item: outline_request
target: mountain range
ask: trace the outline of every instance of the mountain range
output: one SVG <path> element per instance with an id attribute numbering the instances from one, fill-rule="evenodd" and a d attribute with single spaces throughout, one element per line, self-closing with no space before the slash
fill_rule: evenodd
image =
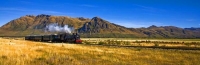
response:
<path id="1" fill-rule="evenodd" d="M 46 32 L 44 31 L 46 26 L 52 23 L 56 23 L 60 26 L 68 25 L 69 26 L 74 27 L 75 31 L 79 33 L 82 37 L 96 37 L 117 38 L 200 38 L 200 28 L 181 28 L 173 26 L 158 26 L 160 27 L 153 25 L 151 26 L 146 28 L 142 27 L 143 28 L 128 28 L 119 24 L 111 23 L 99 17 L 93 17 L 92 19 L 81 17 L 74 18 L 66 16 L 55 16 L 42 14 L 40 15 L 35 16 L 33 15 L 26 15 L 21 17 L 17 19 L 12 20 L 6 24 L 1 27 L 0 28 L 0 36 L 17 36 L 36 35 L 40 35 L 51 34 L 53 33 Z"/>

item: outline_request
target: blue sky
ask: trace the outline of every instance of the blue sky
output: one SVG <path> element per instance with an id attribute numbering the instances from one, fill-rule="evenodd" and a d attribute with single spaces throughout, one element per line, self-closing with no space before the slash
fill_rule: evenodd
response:
<path id="1" fill-rule="evenodd" d="M 91 18 L 97 16 L 112 23 L 114 23 L 127 27 L 131 27 L 135 28 L 142 27 L 147 27 L 152 25 L 161 26 L 175 26 L 183 28 L 196 27 L 200 27 L 200 0 L 0 0 L 0 26 L 4 25 L 5 24 L 14 19 L 16 19 L 22 16 L 29 15 L 47 14 L 52 15 L 76 17 L 80 17 Z"/>

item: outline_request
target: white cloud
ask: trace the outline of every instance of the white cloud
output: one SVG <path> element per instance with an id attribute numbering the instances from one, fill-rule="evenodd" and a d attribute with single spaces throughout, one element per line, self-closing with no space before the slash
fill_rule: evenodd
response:
<path id="1" fill-rule="evenodd" d="M 34 4 L 32 2 L 26 1 L 19 1 L 20 3 L 27 4 Z"/>
<path id="2" fill-rule="evenodd" d="M 155 22 L 151 22 L 137 21 L 124 21 L 120 20 L 122 21 L 118 20 L 109 20 L 109 22 L 112 22 L 116 24 L 130 28 L 135 28 L 148 27 L 152 25 L 161 26 L 163 26 L 163 23 Z"/>
<path id="3" fill-rule="evenodd" d="M 94 5 L 85 4 L 80 5 L 78 6 L 89 7 L 98 7 Z"/>
<path id="4" fill-rule="evenodd" d="M 191 22 L 196 21 L 196 19 L 187 19 L 185 20 Z"/>
<path id="5" fill-rule="evenodd" d="M 19 8 L 0 8 L 0 10 L 9 11 L 27 11 L 27 10 Z"/>
<path id="6" fill-rule="evenodd" d="M 121 23 L 116 22 L 115 24 L 116 24 L 127 27 L 131 28 L 135 28 L 148 27 L 150 25 L 140 24 L 136 23 L 124 22 L 119 22 Z"/>
<path id="7" fill-rule="evenodd" d="M 134 5 L 141 8 L 141 10 L 143 10 L 149 12 L 166 12 L 166 10 L 156 8 L 152 7 L 146 6 L 136 4 L 132 4 Z"/>
<path id="8" fill-rule="evenodd" d="M 42 12 L 50 13 L 57 14 L 63 14 L 65 13 L 55 11 L 45 10 L 33 10 L 31 11 Z"/>
<path id="9" fill-rule="evenodd" d="M 65 13 L 56 11 L 46 10 L 40 10 L 34 9 L 36 10 L 22 8 L 0 8 L 0 10 L 5 11 L 12 11 L 16 12 L 14 11 L 23 12 L 33 12 L 42 13 L 55 14 L 73 14 L 71 13 Z"/>

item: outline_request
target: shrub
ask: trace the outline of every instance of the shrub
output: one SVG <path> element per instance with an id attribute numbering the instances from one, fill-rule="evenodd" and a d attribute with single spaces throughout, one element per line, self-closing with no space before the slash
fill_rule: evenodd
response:
<path id="1" fill-rule="evenodd" d="M 141 51 L 141 48 L 137 48 L 139 49 L 136 49 L 136 51 Z"/>
<path id="2" fill-rule="evenodd" d="M 129 41 L 125 41 L 125 45 L 131 45 Z"/>
<path id="3" fill-rule="evenodd" d="M 192 45 L 189 43 L 185 43 L 186 46 L 190 47 Z"/>
<path id="4" fill-rule="evenodd" d="M 91 44 L 91 42 L 85 41 L 83 42 L 86 44 Z"/>
<path id="5" fill-rule="evenodd" d="M 157 47 L 160 45 L 158 43 L 154 43 L 154 46 Z"/>
<path id="6" fill-rule="evenodd" d="M 113 45 L 122 45 L 121 42 L 122 41 L 116 41 L 116 44 Z"/>
<path id="7" fill-rule="evenodd" d="M 97 43 L 100 45 L 104 45 L 106 43 L 101 41 Z"/>
<path id="8" fill-rule="evenodd" d="M 7 56 L 4 56 L 4 55 L 0 58 L 7 59 Z"/>
<path id="9" fill-rule="evenodd" d="M 64 47 L 63 43 L 62 42 L 62 47 Z"/>

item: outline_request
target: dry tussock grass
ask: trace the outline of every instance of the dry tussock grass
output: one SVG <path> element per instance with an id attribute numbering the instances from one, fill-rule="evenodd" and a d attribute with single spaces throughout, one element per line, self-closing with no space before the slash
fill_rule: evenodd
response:
<path id="1" fill-rule="evenodd" d="M 175 40 L 177 39 L 172 40 L 174 39 L 169 40 L 165 39 L 164 40 L 160 39 L 156 40 L 157 39 L 150 40 L 140 39 L 142 40 L 136 39 L 138 40 L 131 39 L 133 40 L 129 39 L 127 41 L 125 37 L 124 39 L 122 38 L 123 39 L 118 38 L 120 39 L 116 38 L 117 39 L 113 38 L 91 38 L 93 39 L 86 38 L 81 39 L 85 41 L 82 42 L 85 44 L 91 44 L 106 45 L 111 45 L 126 46 L 146 46 L 146 47 L 150 46 L 154 46 L 159 47 L 157 46 L 164 47 L 183 47 L 187 48 L 185 47 L 190 48 L 200 48 L 200 41 L 197 39 L 182 39 L 182 42 L 181 39 Z"/>
<path id="2" fill-rule="evenodd" d="M 117 65 L 115 64 L 124 65 L 174 65 L 196 65 L 200 64 L 199 59 L 200 61 L 200 51 L 196 50 L 197 51 L 187 50 L 170 50 L 156 49 L 136 48 L 122 48 L 118 47 L 98 46 L 91 45 L 77 44 L 73 44 L 57 43 L 53 43 L 35 42 L 22 40 L 4 39 L 0 38 L 0 65 L 95 65 Z"/>

